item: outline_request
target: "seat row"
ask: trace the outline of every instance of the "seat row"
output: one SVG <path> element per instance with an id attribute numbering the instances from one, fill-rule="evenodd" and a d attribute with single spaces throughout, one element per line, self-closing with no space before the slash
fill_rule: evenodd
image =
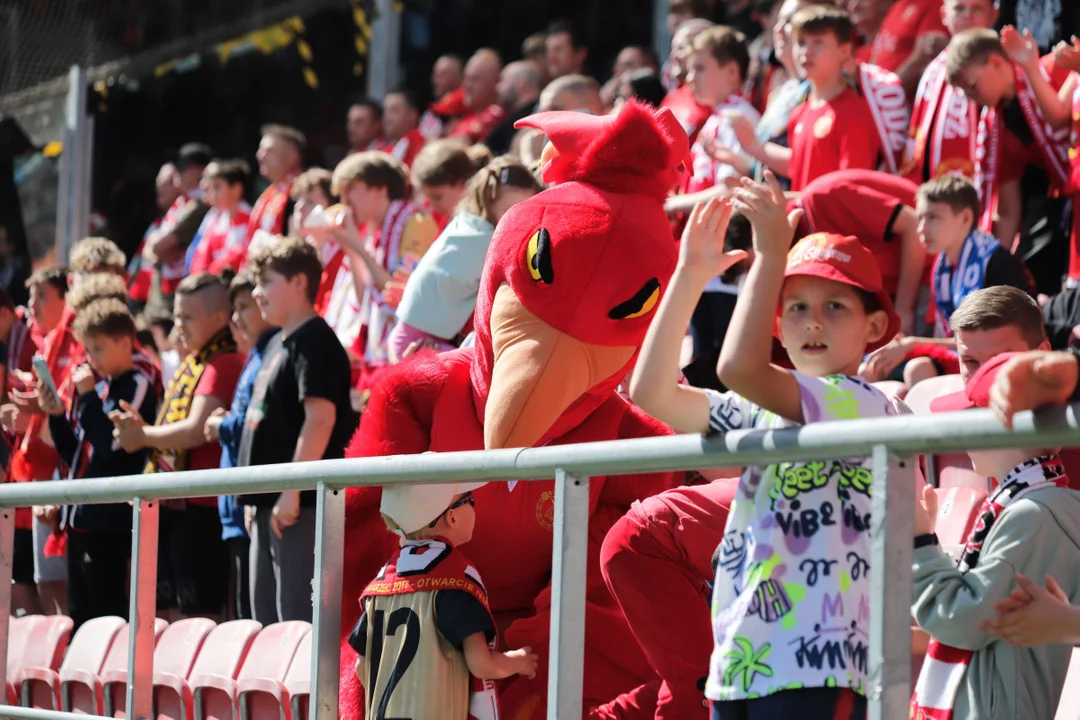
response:
<path id="1" fill-rule="evenodd" d="M 311 624 L 304 622 L 283 622 L 264 627 L 248 619 L 217 624 L 205 618 L 184 619 L 170 625 L 159 619 L 155 621 L 155 647 L 153 659 L 153 715 L 160 720 L 307 720 L 311 662 Z M 26 707 L 125 718 L 129 628 L 125 619 L 105 616 L 85 623 L 72 638 L 72 620 L 64 616 L 30 616 L 10 619 L 7 674 L 7 703 Z"/>

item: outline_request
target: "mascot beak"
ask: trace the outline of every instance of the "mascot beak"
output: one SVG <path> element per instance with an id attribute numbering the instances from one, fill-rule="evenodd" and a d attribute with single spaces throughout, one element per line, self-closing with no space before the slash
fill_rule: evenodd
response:
<path id="1" fill-rule="evenodd" d="M 496 293 L 490 317 L 490 323 L 494 358 L 491 383 L 485 408 L 484 437 L 486 449 L 530 447 L 538 443 L 563 413 L 591 388 L 622 370 L 633 357 L 636 348 L 625 346 L 612 347 L 585 343 L 549 325 L 528 310 L 508 285 L 502 285 Z"/>

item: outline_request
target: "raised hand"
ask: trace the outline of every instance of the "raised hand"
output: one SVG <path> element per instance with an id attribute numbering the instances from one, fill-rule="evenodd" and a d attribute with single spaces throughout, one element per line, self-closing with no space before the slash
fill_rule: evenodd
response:
<path id="1" fill-rule="evenodd" d="M 766 171 L 764 183 L 753 181 L 744 177 L 741 187 L 735 190 L 732 197 L 732 205 L 749 219 L 753 228 L 753 243 L 755 251 L 764 254 L 785 257 L 790 249 L 795 230 L 803 214 L 800 208 L 787 213 L 784 192 L 772 171 Z"/>
<path id="2" fill-rule="evenodd" d="M 724 252 L 724 239 L 732 210 L 731 201 L 727 198 L 714 198 L 695 206 L 683 232 L 679 250 L 679 266 L 697 276 L 708 278 L 716 277 L 747 256 L 743 250 Z"/>
<path id="3" fill-rule="evenodd" d="M 1004 426 L 1011 429 L 1014 415 L 1019 412 L 1036 409 L 1048 405 L 1066 403 L 1076 388 L 1079 374 L 1077 358 L 1065 352 L 1032 351 L 1011 359 L 999 371 L 990 392 L 990 405 Z"/>
<path id="4" fill-rule="evenodd" d="M 1022 33 L 1010 25 L 1003 28 L 1000 34 L 1002 45 L 1006 52 L 1013 61 L 1025 67 L 1038 61 L 1039 57 L 1037 44 L 1029 30 L 1025 29 Z"/>

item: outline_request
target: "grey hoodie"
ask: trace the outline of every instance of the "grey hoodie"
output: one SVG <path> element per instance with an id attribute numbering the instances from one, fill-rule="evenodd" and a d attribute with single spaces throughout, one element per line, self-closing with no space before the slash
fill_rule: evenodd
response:
<path id="1" fill-rule="evenodd" d="M 1019 571 L 1041 585 L 1051 574 L 1075 604 L 1080 598 L 1080 492 L 1058 487 L 1049 487 L 1030 491 L 1008 505 L 992 527 L 975 568 L 963 574 L 938 545 L 914 550 L 913 615 L 920 626 L 941 643 L 975 652 L 958 692 L 953 715 L 956 719 L 1047 720 L 1053 718 L 1060 698 L 1073 649 L 1067 645 L 1048 645 L 1027 649 L 1014 647 L 979 629 L 979 621 L 996 616 L 994 604 L 1004 599 L 1016 586 L 1014 576 Z"/>

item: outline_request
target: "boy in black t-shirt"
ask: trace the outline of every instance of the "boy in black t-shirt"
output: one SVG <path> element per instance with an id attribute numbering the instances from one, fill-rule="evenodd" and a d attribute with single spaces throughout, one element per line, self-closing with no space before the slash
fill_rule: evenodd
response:
<path id="1" fill-rule="evenodd" d="M 323 268 L 316 250 L 301 239 L 281 238 L 252 255 L 248 265 L 257 282 L 253 295 L 266 321 L 283 329 L 266 347 L 244 423 L 239 454 L 239 466 L 247 466 L 341 458 L 357 423 L 349 400 L 351 374 L 348 356 L 331 328 L 316 313 L 313 306 Z M 251 603 L 254 619 L 264 624 L 293 620 L 312 620 L 311 584 L 314 568 L 315 521 L 315 492 L 288 491 L 283 493 L 243 496 L 240 502 L 253 508 L 250 557 Z"/>
<path id="2" fill-rule="evenodd" d="M 108 413 L 121 409 L 122 402 L 137 410 L 147 424 L 155 422 L 158 401 L 153 382 L 133 365 L 132 352 L 137 327 L 125 303 L 114 299 L 95 300 L 76 315 L 74 333 L 85 348 L 89 364 L 76 367 L 71 376 L 80 400 L 70 420 L 61 405 L 51 393 L 40 393 L 41 408 L 49 415 L 49 429 L 58 452 L 67 468 L 66 478 L 92 478 L 141 474 L 146 461 L 146 449 L 127 453 L 113 437 L 114 426 Z M 60 526 L 67 529 L 68 611 L 77 628 L 90 619 L 110 615 L 126 616 L 128 611 L 124 561 L 131 547 L 131 508 L 125 503 L 65 506 Z M 95 372 L 104 379 L 97 382 Z"/>

